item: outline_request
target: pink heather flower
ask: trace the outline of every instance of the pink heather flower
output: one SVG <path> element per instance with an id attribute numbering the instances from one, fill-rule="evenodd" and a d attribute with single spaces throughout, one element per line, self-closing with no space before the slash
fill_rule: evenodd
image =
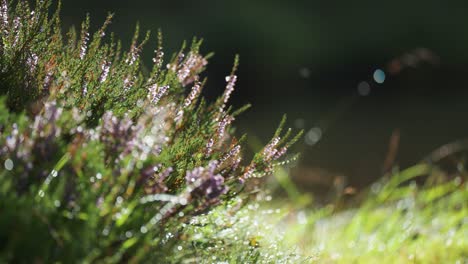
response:
<path id="1" fill-rule="evenodd" d="M 224 136 L 226 127 L 234 120 L 234 118 L 228 115 L 227 115 L 219 122 L 218 127 L 218 139 L 222 140 L 222 139 Z"/>
<path id="2" fill-rule="evenodd" d="M 8 17 L 8 5 L 6 0 L 2 0 L 0 7 L 0 19 L 2 24 L 3 32 L 6 35 L 8 35 L 8 29 L 7 29 L 9 24 Z"/>
<path id="3" fill-rule="evenodd" d="M 240 156 L 236 159 L 235 159 L 232 165 L 232 171 L 235 171 L 238 167 L 239 166 L 241 161 L 242 161 L 242 159 Z"/>
<path id="4" fill-rule="evenodd" d="M 132 77 L 130 76 L 128 76 L 124 79 L 123 83 L 123 87 L 125 91 L 126 91 L 132 87 L 134 85 L 134 81 Z"/>
<path id="5" fill-rule="evenodd" d="M 193 53 L 189 53 L 189 55 L 185 62 L 182 64 L 180 69 L 178 72 L 178 76 L 180 81 L 182 81 L 186 79 L 190 73 L 190 71 L 193 67 L 195 65 L 196 61 L 195 55 Z"/>
<path id="6" fill-rule="evenodd" d="M 87 46 L 89 39 L 89 33 L 87 32 L 85 32 L 81 42 L 80 53 L 80 59 L 83 60 L 86 54 L 87 50 Z"/>
<path id="7" fill-rule="evenodd" d="M 148 97 L 152 104 L 156 105 L 169 89 L 169 85 L 167 85 L 160 87 L 159 88 L 157 84 L 152 84 L 148 89 Z"/>
<path id="8" fill-rule="evenodd" d="M 240 181 L 243 182 L 243 181 L 252 177 L 255 171 L 256 167 L 256 165 L 254 164 L 250 164 L 252 165 L 248 166 L 244 173 L 240 178 Z"/>
<path id="9" fill-rule="evenodd" d="M 38 17 L 36 13 L 34 12 L 36 11 L 31 11 L 30 16 L 28 23 L 29 27 L 31 27 L 38 21 Z"/>
<path id="10" fill-rule="evenodd" d="M 20 32 L 21 22 L 19 17 L 15 17 L 15 19 L 13 21 L 13 33 L 15 36 L 14 42 L 13 45 L 16 45 L 19 39 Z"/>
<path id="11" fill-rule="evenodd" d="M 4 145 L 0 147 L 0 155 L 6 155 L 17 158 L 17 164 L 23 168 L 23 172 L 21 172 L 16 176 L 21 177 L 27 177 L 33 175 L 40 178 L 44 177 L 48 174 L 44 171 L 36 171 L 32 174 L 31 170 L 33 166 L 33 162 L 36 163 L 41 164 L 41 160 L 34 161 L 35 154 L 39 154 L 42 160 L 49 160 L 58 152 L 57 139 L 61 134 L 61 129 L 57 122 L 57 120 L 61 117 L 63 110 L 53 101 L 45 102 L 43 109 L 40 114 L 36 115 L 29 123 L 29 127 L 24 131 L 20 132 L 16 123 L 13 124 L 11 134 L 6 137 L 6 140 Z"/>
<path id="12" fill-rule="evenodd" d="M 181 53 L 178 55 L 177 65 L 180 65 L 182 63 L 184 58 L 185 58 L 185 54 Z"/>
<path id="13" fill-rule="evenodd" d="M 184 62 L 184 58 L 186 56 L 182 53 L 179 54 L 177 62 L 171 63 L 172 64 L 167 64 L 167 68 L 172 71 L 177 73 L 177 77 L 182 85 L 185 86 L 197 80 L 198 76 L 197 74 L 207 63 L 206 59 L 199 54 L 190 52 Z"/>
<path id="14" fill-rule="evenodd" d="M 175 64 L 168 64 L 166 65 L 167 69 L 168 69 L 175 72 L 176 70 L 177 65 Z"/>
<path id="15" fill-rule="evenodd" d="M 101 66 L 102 72 L 100 77 L 99 78 L 100 83 L 101 83 L 105 82 L 108 76 L 110 70 L 111 62 L 104 60 L 104 61 Z"/>
<path id="16" fill-rule="evenodd" d="M 160 47 L 159 49 L 155 50 L 155 56 L 152 60 L 153 62 L 158 68 L 161 67 L 163 60 L 164 53 Z"/>
<path id="17" fill-rule="evenodd" d="M 137 61 L 139 57 L 140 49 L 132 45 L 130 52 L 125 62 L 126 63 L 130 65 L 132 65 Z"/>
<path id="18" fill-rule="evenodd" d="M 224 178 L 219 174 L 215 174 L 215 171 L 218 165 L 218 161 L 211 161 L 207 167 L 199 167 L 187 172 L 185 177 L 187 185 L 192 188 L 192 194 L 196 196 L 200 196 L 206 199 L 211 202 L 216 201 L 220 195 L 227 193 L 228 187 L 224 185 Z"/>
<path id="19" fill-rule="evenodd" d="M 34 53 L 32 53 L 30 57 L 29 55 L 25 63 L 29 66 L 30 72 L 31 73 L 33 73 L 36 69 L 38 62 L 38 56 Z"/>
<path id="20" fill-rule="evenodd" d="M 240 149 L 241 149 L 240 145 L 237 145 L 234 147 L 220 159 L 221 164 L 222 163 L 229 159 L 233 157 L 235 157 L 240 153 Z"/>
<path id="21" fill-rule="evenodd" d="M 225 105 L 228 101 L 235 87 L 236 81 L 237 81 L 237 77 L 236 75 L 232 75 L 230 76 L 226 76 L 226 79 L 227 85 L 223 95 L 223 101 Z"/>
<path id="22" fill-rule="evenodd" d="M 61 131 L 60 127 L 56 126 L 56 122 L 60 117 L 62 115 L 63 109 L 57 106 L 57 103 L 54 101 L 45 103 L 44 107 L 44 111 L 41 115 L 37 115 L 34 120 L 32 127 L 33 131 L 33 135 L 35 134 L 40 137 L 45 137 L 48 135 L 56 137 L 60 135 Z M 44 129 L 48 126 L 51 126 L 51 129 Z"/>
<path id="23" fill-rule="evenodd" d="M 201 55 L 194 53 L 190 52 L 187 58 L 184 63 L 180 66 L 180 68 L 177 73 L 180 82 L 184 85 L 188 84 L 189 83 L 194 80 L 189 79 L 190 76 L 198 71 L 204 66 L 205 66 L 207 62 L 206 61 Z"/>
<path id="24" fill-rule="evenodd" d="M 178 62 L 170 63 L 169 62 L 166 66 L 167 69 L 172 71 L 175 72 L 176 72 L 178 67 L 179 67 L 179 64 L 183 61 L 184 55 L 185 54 L 181 53 L 178 56 Z"/>
<path id="25" fill-rule="evenodd" d="M 191 91 L 187 97 L 184 102 L 184 108 L 185 108 L 189 107 L 192 103 L 199 95 L 201 91 L 201 84 L 198 82 L 196 82 L 194 86 L 193 86 Z"/>
<path id="26" fill-rule="evenodd" d="M 210 138 L 206 146 L 206 155 L 208 156 L 212 153 L 213 149 L 212 149 L 214 145 L 214 139 L 212 138 Z"/>
<path id="27" fill-rule="evenodd" d="M 52 80 L 53 73 L 54 72 L 50 71 L 48 73 L 47 71 L 45 78 L 44 77 L 43 88 L 44 90 L 48 90 L 50 87 Z"/>
<path id="28" fill-rule="evenodd" d="M 133 123 L 131 119 L 127 117 L 119 119 L 113 113 L 109 111 L 104 114 L 102 118 L 102 123 L 100 127 L 100 140 L 105 144 L 106 153 L 109 157 L 114 155 L 118 158 L 121 159 L 126 155 L 131 153 L 135 148 L 134 143 L 137 128 L 133 126 Z"/>
<path id="29" fill-rule="evenodd" d="M 266 146 L 265 147 L 262 153 L 264 157 L 264 160 L 267 161 L 271 160 L 277 152 L 278 150 L 274 147 L 276 147 L 280 140 L 280 137 L 276 137 Z"/>
<path id="30" fill-rule="evenodd" d="M 278 159 L 284 155 L 287 151 L 287 147 L 283 147 L 274 155 L 273 159 L 275 160 Z"/>

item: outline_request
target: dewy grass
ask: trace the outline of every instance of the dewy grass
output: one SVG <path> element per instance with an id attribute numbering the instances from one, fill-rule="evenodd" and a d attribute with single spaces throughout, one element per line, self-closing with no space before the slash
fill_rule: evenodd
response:
<path id="1" fill-rule="evenodd" d="M 466 182 L 466 172 L 449 177 L 432 166 L 422 164 L 410 168 L 373 185 L 359 204 L 342 211 L 337 211 L 333 204 L 315 209 L 296 209 L 296 213 L 291 213 L 279 227 L 285 234 L 285 240 L 291 245 L 297 245 L 299 253 L 310 257 L 319 263 L 468 263 L 468 186 Z M 416 185 L 415 180 L 419 177 L 429 177 L 429 181 L 437 181 L 437 184 Z"/>

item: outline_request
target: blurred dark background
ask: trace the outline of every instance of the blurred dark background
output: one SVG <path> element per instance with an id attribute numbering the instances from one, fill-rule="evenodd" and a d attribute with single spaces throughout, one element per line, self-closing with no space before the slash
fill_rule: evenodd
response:
<path id="1" fill-rule="evenodd" d="M 237 120 L 238 129 L 267 142 L 284 112 L 288 114 L 290 127 L 305 128 L 305 136 L 296 148 L 303 153 L 299 168 L 292 174 L 302 186 L 321 184 L 325 187 L 333 182 L 336 176 L 343 176 L 347 185 L 363 186 L 382 176 L 383 172 L 394 166 L 407 167 L 419 161 L 435 149 L 446 143 L 462 139 L 468 135 L 467 113 L 468 91 L 468 4 L 464 1 L 409 1 L 405 0 L 383 1 L 281 1 L 277 0 L 259 1 L 246 0 L 230 1 L 208 0 L 204 1 L 180 0 L 165 1 L 145 0 L 122 1 L 114 0 L 74 1 L 64 0 L 62 14 L 65 25 L 79 25 L 87 12 L 91 14 L 92 24 L 96 27 L 102 23 L 108 11 L 117 13 L 110 29 L 128 46 L 138 20 L 143 30 L 163 30 L 166 54 L 178 49 L 183 40 L 191 40 L 193 36 L 204 37 L 203 52 L 215 52 L 205 74 L 209 79 L 205 94 L 212 99 L 223 91 L 225 84 L 224 78 L 230 71 L 235 54 L 240 54 L 241 62 L 238 85 L 232 103 L 237 106 L 250 102 L 254 107 Z M 156 42 L 154 35 L 145 52 L 145 61 L 149 65 Z"/>

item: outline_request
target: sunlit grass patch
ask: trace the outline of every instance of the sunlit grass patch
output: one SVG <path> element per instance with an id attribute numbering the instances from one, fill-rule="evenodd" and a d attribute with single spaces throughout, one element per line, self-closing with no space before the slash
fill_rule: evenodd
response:
<path id="1" fill-rule="evenodd" d="M 295 213 L 294 217 L 290 217 L 285 232 L 288 241 L 292 244 L 296 244 L 302 254 L 314 257 L 318 263 L 466 263 L 468 259 L 468 187 L 463 175 L 459 175 L 449 180 L 434 185 L 430 184 L 419 186 L 413 180 L 430 172 L 431 177 L 439 177 L 438 172 L 425 165 L 418 165 L 393 176 L 388 180 L 383 180 L 372 187 L 358 205 L 341 211 L 334 211 L 332 206 L 313 209 L 303 209 Z"/>

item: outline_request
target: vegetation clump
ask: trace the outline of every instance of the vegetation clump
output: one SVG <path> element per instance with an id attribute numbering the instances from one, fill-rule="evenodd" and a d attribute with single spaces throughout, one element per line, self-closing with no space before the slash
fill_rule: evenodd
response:
<path id="1" fill-rule="evenodd" d="M 249 161 L 242 160 L 244 136 L 236 138 L 231 124 L 246 107 L 235 110 L 227 104 L 236 83 L 237 56 L 232 71 L 226 78 L 225 92 L 214 102 L 206 102 L 201 95 L 206 80 L 201 77 L 209 58 L 198 53 L 202 41 L 195 39 L 168 60 L 164 54 L 160 32 L 151 70 L 145 71 L 140 56 L 143 46 L 149 39 L 149 32 L 141 41 L 138 26 L 129 51 L 123 51 L 121 43 L 112 34 L 105 36 L 113 15 L 108 16 L 102 27 L 94 33 L 90 33 L 90 18 L 86 18 L 78 32 L 73 28 L 63 35 L 58 10 L 50 16 L 51 0 L 37 1 L 33 9 L 27 1 L 19 1 L 12 7 L 4 0 L 0 4 L 0 92 L 2 99 L 0 106 L 0 232 L 0 260 L 7 262 L 141 262 L 177 262 L 182 259 L 202 262 L 197 252 L 213 245 L 214 240 L 187 227 L 194 218 L 205 215 L 214 209 L 234 214 L 241 209 L 250 196 L 245 190 L 257 188 L 251 179 L 271 173 L 275 167 L 281 164 L 288 148 L 298 139 L 299 135 L 293 136 L 290 129 L 283 133 L 284 120 L 269 143 Z M 238 255 L 239 261 L 250 262 L 258 248 L 238 242 L 245 257 Z M 186 241 L 183 252 L 177 249 L 179 241 Z M 219 237 L 215 243 L 234 244 Z"/>

